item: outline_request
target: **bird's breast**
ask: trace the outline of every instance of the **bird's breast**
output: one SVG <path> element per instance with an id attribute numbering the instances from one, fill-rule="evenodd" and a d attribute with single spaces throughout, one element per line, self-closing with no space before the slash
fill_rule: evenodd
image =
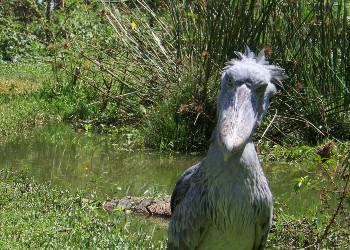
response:
<path id="1" fill-rule="evenodd" d="M 258 171 L 252 175 L 240 174 L 236 174 L 234 177 L 227 174 L 213 181 L 211 190 L 209 190 L 209 211 L 212 211 L 209 215 L 214 225 L 224 233 L 226 231 L 236 231 L 238 234 L 245 230 L 249 230 L 256 225 L 256 222 L 266 218 L 269 220 L 272 215 L 272 195 L 268 186 L 267 181 L 262 171 Z"/>

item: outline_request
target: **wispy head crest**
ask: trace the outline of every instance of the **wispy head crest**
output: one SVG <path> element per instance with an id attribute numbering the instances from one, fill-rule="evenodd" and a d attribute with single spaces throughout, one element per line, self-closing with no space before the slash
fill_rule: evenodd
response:
<path id="1" fill-rule="evenodd" d="M 282 81 L 283 80 L 289 77 L 286 76 L 284 69 L 276 65 L 269 64 L 268 60 L 267 60 L 265 55 L 264 50 L 261 50 L 259 54 L 257 55 L 252 51 L 250 49 L 247 45 L 244 53 L 239 52 L 235 52 L 237 58 L 231 60 L 227 62 L 225 68 L 224 66 L 224 70 L 226 70 L 238 63 L 242 63 L 257 64 L 261 66 L 270 73 L 271 77 L 270 81 L 274 84 L 279 88 L 283 88 Z"/>

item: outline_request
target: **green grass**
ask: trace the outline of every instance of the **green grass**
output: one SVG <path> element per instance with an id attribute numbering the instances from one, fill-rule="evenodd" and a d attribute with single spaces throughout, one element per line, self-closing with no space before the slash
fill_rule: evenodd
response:
<path id="1" fill-rule="evenodd" d="M 129 230 L 130 223 L 128 217 L 123 212 L 117 211 L 112 214 L 108 214 L 99 210 L 97 202 L 84 200 L 79 195 L 57 190 L 48 184 L 37 184 L 31 179 L 26 177 L 20 173 L 15 173 L 4 170 L 0 170 L 0 190 L 1 194 L 0 201 L 0 249 L 84 249 L 89 248 L 98 249 L 164 249 L 164 242 L 160 241 L 152 241 L 152 235 L 142 232 L 142 228 L 132 232 Z"/>
<path id="2" fill-rule="evenodd" d="M 30 62 L 22 63 L 24 62 L 16 63 L 7 63 L 0 61 L 0 86 L 2 80 L 9 80 L 28 81 L 33 83 L 37 83 L 39 86 L 44 82 L 48 82 L 46 81 L 52 80 L 52 76 L 51 65 L 39 62 Z"/>
<path id="3" fill-rule="evenodd" d="M 0 62 L 0 142 L 6 141 L 19 135 L 24 135 L 31 131 L 35 127 L 43 125 L 49 119 L 49 112 L 45 104 L 44 100 L 40 100 L 35 92 L 36 89 L 40 88 L 43 84 L 51 79 L 52 74 L 48 65 L 40 63 L 16 63 L 16 64 Z"/>
<path id="4" fill-rule="evenodd" d="M 25 135 L 29 133 L 33 128 L 43 125 L 48 119 L 48 114 L 44 107 L 43 102 L 40 101 L 33 97 L 29 96 L 6 97 L 0 96 L 0 142 L 4 142 L 10 140 L 19 135 Z"/>

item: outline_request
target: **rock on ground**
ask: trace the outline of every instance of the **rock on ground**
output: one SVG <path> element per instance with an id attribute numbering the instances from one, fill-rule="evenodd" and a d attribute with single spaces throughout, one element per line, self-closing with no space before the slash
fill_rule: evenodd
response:
<path id="1" fill-rule="evenodd" d="M 152 216 L 163 217 L 168 218 L 171 216 L 170 201 L 170 197 L 162 198 L 158 198 L 154 199 L 150 198 L 134 197 L 129 196 L 122 198 L 118 198 L 108 199 L 104 202 L 103 202 L 101 206 L 104 210 L 108 211 L 112 211 L 118 208 L 125 210 L 129 210 L 135 213 Z"/>

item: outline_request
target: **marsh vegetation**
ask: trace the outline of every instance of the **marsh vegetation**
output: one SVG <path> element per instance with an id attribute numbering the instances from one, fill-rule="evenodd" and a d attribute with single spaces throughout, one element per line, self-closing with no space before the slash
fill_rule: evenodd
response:
<path id="1" fill-rule="evenodd" d="M 0 246 L 24 248 L 43 247 L 162 248 L 166 239 L 152 234 L 145 224 L 133 227 L 135 219 L 124 211 L 117 211 L 111 215 L 102 214 L 98 207 L 99 202 L 108 196 L 117 195 L 117 187 L 122 188 L 124 195 L 143 195 L 133 189 L 136 174 L 124 174 L 125 186 L 113 186 L 113 179 L 105 179 L 100 171 L 83 173 L 92 166 L 91 162 L 70 165 L 64 152 L 75 152 L 75 147 L 83 147 L 86 153 L 80 154 L 84 159 L 93 154 L 100 143 L 89 141 L 97 133 L 116 148 L 108 150 L 123 150 L 121 154 L 141 161 L 174 161 L 165 167 L 160 163 L 158 174 L 145 170 L 137 180 L 150 185 L 141 189 L 149 196 L 169 195 L 169 186 L 181 172 L 176 166 L 187 166 L 198 156 L 188 156 L 189 151 L 199 154 L 206 150 L 215 121 L 218 80 L 223 64 L 248 45 L 255 51 L 263 50 L 269 60 L 285 68 L 289 77 L 280 93 L 273 99 L 269 113 L 255 138 L 276 196 L 275 209 L 276 218 L 268 243 L 270 247 L 349 247 L 349 201 L 350 69 L 350 7 L 347 1 L 296 1 L 258 0 L 240 1 L 222 0 L 189 1 L 135 0 L 109 5 L 101 1 L 53 1 L 61 4 L 47 8 L 49 1 L 14 0 L 0 3 L 0 145 L 3 162 L 0 166 L 1 182 L 1 220 Z M 65 169 L 84 180 L 68 191 L 59 191 L 69 188 L 54 181 L 65 183 L 63 178 Z M 64 133 L 56 132 L 57 128 L 45 125 L 54 122 L 63 122 L 71 125 Z M 54 159 L 62 165 L 53 165 L 42 180 L 38 173 Z M 155 149 L 156 160 L 147 154 L 126 153 L 127 151 Z M 93 187 L 105 186 L 98 196 L 91 197 Z M 118 160 L 103 152 L 98 161 Z M 116 166 L 110 166 L 115 178 L 121 174 Z M 73 145 L 61 145 L 66 137 Z M 298 201 L 286 202 L 290 197 L 300 197 Z M 36 132 L 40 134 L 40 141 L 35 141 Z M 177 152 L 185 156 L 177 161 Z M 285 162 L 279 167 L 271 162 Z M 83 198 L 89 198 L 90 203 L 81 202 Z M 329 147 L 317 148 L 329 142 Z M 14 154 L 22 149 L 22 156 Z M 133 169 L 125 166 L 125 173 Z M 287 182 L 281 176 L 290 176 Z M 53 186 L 44 182 L 51 180 Z"/>

